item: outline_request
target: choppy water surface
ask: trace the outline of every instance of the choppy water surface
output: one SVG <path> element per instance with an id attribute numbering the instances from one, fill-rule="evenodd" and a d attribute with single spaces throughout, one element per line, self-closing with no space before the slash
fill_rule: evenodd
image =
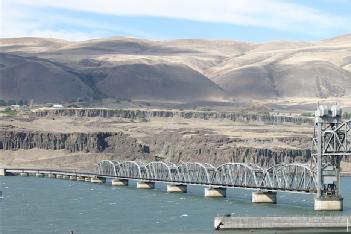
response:
<path id="1" fill-rule="evenodd" d="M 0 177 L 0 191 L 2 191 L 2 198 L 0 198 L 0 233 L 8 234 L 17 233 L 68 233 L 74 230 L 74 234 L 105 233 L 213 233 L 213 216 L 229 213 L 240 216 L 274 216 L 341 215 L 351 215 L 351 177 L 342 177 L 342 185 L 344 200 L 344 212 L 313 212 L 313 196 L 305 194 L 278 193 L 278 204 L 274 205 L 251 204 L 251 190 L 231 189 L 227 191 L 227 198 L 211 199 L 202 197 L 203 187 L 189 187 L 187 194 L 166 194 L 164 184 L 157 184 L 155 190 L 137 190 L 134 183 L 127 187 L 115 187 L 105 184 L 100 185 L 88 183 L 55 179 L 30 177 Z"/>

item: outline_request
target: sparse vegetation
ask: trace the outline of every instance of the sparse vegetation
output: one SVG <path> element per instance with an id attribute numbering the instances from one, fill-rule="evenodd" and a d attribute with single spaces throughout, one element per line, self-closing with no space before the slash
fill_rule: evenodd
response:
<path id="1" fill-rule="evenodd" d="M 11 116 L 16 116 L 17 112 L 17 111 L 12 109 L 8 107 L 3 110 L 0 110 L 0 113 L 3 114 Z"/>
<path id="2" fill-rule="evenodd" d="M 351 112 L 344 112 L 343 114 L 343 118 L 346 119 L 351 119 Z"/>
<path id="3" fill-rule="evenodd" d="M 17 105 L 21 106 L 28 105 L 28 101 L 26 100 L 6 100 L 0 99 L 0 106 L 6 106 Z"/>
<path id="4" fill-rule="evenodd" d="M 314 115 L 314 113 L 310 112 L 304 112 L 300 114 L 302 115 L 300 116 L 309 117 L 313 117 Z"/>

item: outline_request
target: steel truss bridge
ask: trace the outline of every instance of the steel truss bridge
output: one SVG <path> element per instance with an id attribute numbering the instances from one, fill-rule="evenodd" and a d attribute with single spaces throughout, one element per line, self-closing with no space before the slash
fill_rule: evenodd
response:
<path id="1" fill-rule="evenodd" d="M 314 193 L 316 192 L 316 172 L 312 170 L 308 164 L 293 163 L 276 165 L 268 168 L 264 168 L 253 164 L 239 163 L 229 163 L 223 164 L 217 167 L 207 163 L 189 162 L 178 165 L 159 161 L 146 163 L 139 161 L 117 161 L 105 160 L 98 163 L 96 170 L 98 174 L 102 175 L 127 179 L 137 179 L 146 181 L 161 182 L 166 182 L 178 184 L 188 184 L 225 187 L 237 187 L 267 190 L 282 191 L 288 191 Z"/>

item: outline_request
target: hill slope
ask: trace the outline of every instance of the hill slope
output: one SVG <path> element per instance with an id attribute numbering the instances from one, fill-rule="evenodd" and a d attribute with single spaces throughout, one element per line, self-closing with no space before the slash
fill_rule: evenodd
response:
<path id="1" fill-rule="evenodd" d="M 317 42 L 298 42 L 280 41 L 257 44 L 257 43 L 217 40 L 195 40 L 155 41 L 118 37 L 77 42 L 39 38 L 0 39 L 0 47 L 2 54 L 0 62 L 1 88 L 0 98 L 22 98 L 39 100 L 42 102 L 56 100 L 67 101 L 76 98 L 106 97 L 136 99 L 189 101 L 196 100 L 216 100 L 228 97 L 256 99 L 267 98 L 306 97 L 351 97 L 351 34 Z M 40 94 L 37 84 L 46 83 L 49 92 Z"/>
<path id="2" fill-rule="evenodd" d="M 0 98 L 4 99 L 27 100 L 32 100 L 35 102 L 64 102 L 75 101 L 78 99 L 85 99 L 92 95 L 92 90 L 76 76 L 49 62 L 8 54 L 0 54 Z"/>

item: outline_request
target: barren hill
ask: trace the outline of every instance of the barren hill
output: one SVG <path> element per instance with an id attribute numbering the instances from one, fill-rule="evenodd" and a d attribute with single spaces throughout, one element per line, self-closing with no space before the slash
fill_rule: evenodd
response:
<path id="1" fill-rule="evenodd" d="M 118 37 L 77 42 L 40 38 L 17 38 L 0 40 L 0 98 L 25 99 L 41 102 L 52 101 L 67 101 L 78 98 L 87 99 L 108 97 L 134 99 L 181 101 L 206 100 L 219 100 L 233 97 L 254 99 L 298 97 L 351 97 L 351 34 L 317 42 L 303 42 L 279 41 L 256 44 L 257 43 L 222 40 L 196 40 L 152 41 L 133 38 Z"/>

